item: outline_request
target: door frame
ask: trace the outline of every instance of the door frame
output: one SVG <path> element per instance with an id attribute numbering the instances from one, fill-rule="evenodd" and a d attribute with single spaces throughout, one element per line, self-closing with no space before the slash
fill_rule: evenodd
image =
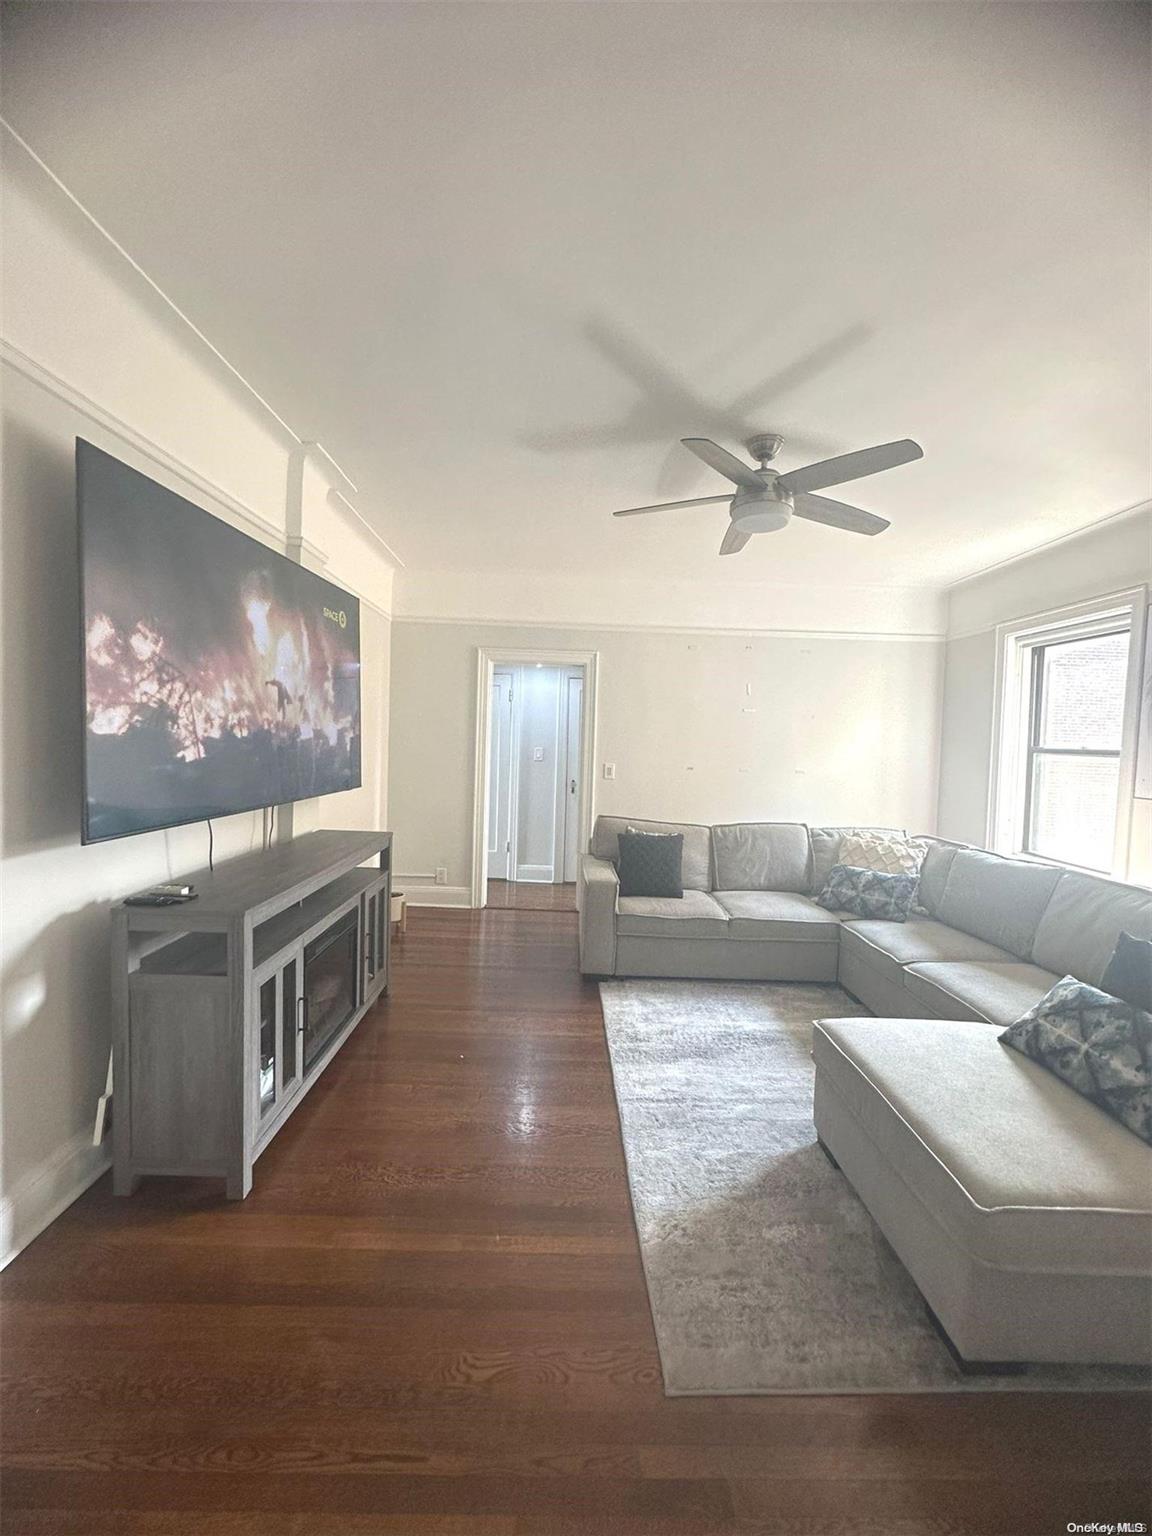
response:
<path id="1" fill-rule="evenodd" d="M 519 754 L 519 721 L 515 708 L 510 708 L 508 737 L 508 782 L 506 786 L 505 807 L 507 814 L 507 840 L 509 845 L 505 861 L 505 879 L 515 881 L 515 868 L 512 852 L 517 842 L 516 814 L 518 802 Z M 496 663 L 492 673 L 492 688 L 494 688 L 497 673 L 502 672 L 509 678 L 511 695 L 515 695 L 519 681 L 519 671 L 505 663 Z M 492 829 L 490 816 L 486 824 L 484 856 L 486 878 L 493 878 L 489 864 L 488 840 Z M 492 770 L 491 753 L 495 742 L 490 738 L 488 768 L 488 789 L 491 790 Z M 491 724 L 490 731 L 495 735 Z"/>
<path id="2" fill-rule="evenodd" d="M 477 651 L 472 858 L 470 882 L 470 906 L 480 909 L 486 905 L 486 860 L 488 836 L 489 774 L 491 743 L 491 687 L 496 666 L 518 666 L 537 664 L 583 668 L 584 682 L 581 716 L 581 747 L 582 787 L 580 817 L 580 844 L 586 847 L 590 838 L 594 812 L 597 709 L 599 654 L 596 650 L 526 649 L 480 646 Z"/>
<path id="3" fill-rule="evenodd" d="M 568 785 L 570 776 L 568 770 L 571 743 L 569 738 L 571 689 L 574 683 L 579 683 L 581 700 L 580 717 L 583 709 L 583 690 L 585 679 L 583 669 L 570 669 L 561 672 L 562 685 L 559 691 L 557 731 L 558 756 L 563 754 L 563 764 L 558 763 L 557 785 L 558 797 L 553 858 L 555 883 L 569 883 L 567 869 L 568 835 L 572 820 Z M 572 829 L 577 865 L 581 849 L 581 831 L 578 822 Z M 575 770 L 578 783 L 582 786 L 583 755 L 578 752 Z M 579 737 L 581 718 L 576 721 L 576 733 Z M 574 882 L 578 873 L 573 875 Z"/>

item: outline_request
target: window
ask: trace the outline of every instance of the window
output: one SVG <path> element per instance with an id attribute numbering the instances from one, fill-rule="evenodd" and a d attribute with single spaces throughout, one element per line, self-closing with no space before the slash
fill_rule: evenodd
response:
<path id="1" fill-rule="evenodd" d="M 1113 859 L 1130 632 L 1127 628 L 1107 634 L 1031 646 L 1031 677 L 1022 851 L 1096 870 L 1111 871 Z"/>
<path id="2" fill-rule="evenodd" d="M 1107 610 L 1082 608 L 1038 620 L 999 626 L 999 679 L 989 844 L 997 851 L 1055 861 L 1101 873 L 1125 874 L 1138 701 L 1137 675 L 1145 595 L 1142 588 L 1112 600 Z"/>

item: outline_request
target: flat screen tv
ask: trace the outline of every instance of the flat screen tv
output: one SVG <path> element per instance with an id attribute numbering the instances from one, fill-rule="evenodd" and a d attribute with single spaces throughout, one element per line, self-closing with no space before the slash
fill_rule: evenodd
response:
<path id="1" fill-rule="evenodd" d="M 84 700 L 83 842 L 89 843 L 234 814 L 361 786 L 359 600 L 83 440 L 76 440 L 81 569 Z"/>

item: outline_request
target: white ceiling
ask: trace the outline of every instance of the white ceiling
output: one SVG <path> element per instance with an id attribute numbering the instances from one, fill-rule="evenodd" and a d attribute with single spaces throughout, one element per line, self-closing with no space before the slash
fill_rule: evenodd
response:
<path id="1" fill-rule="evenodd" d="M 6 8 L 5 115 L 69 188 L 301 434 L 319 438 L 361 485 L 361 506 L 413 569 L 484 568 L 881 585 L 944 584 L 1149 497 L 1148 7 L 1089 3 L 684 3 L 34 4 Z M 681 434 L 709 434 L 736 448 L 744 428 L 784 432 L 783 467 L 908 434 L 924 444 L 925 459 L 839 493 L 893 519 L 893 529 L 873 541 L 799 522 L 719 566 L 723 506 L 614 523 L 611 508 L 718 491 L 724 483 L 673 444 Z"/>

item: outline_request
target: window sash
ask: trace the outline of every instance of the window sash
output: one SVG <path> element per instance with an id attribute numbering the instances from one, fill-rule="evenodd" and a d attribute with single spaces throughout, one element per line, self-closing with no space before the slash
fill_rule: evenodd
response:
<path id="1" fill-rule="evenodd" d="M 1128 626 L 1112 626 L 1097 629 L 1087 625 L 1084 633 L 1035 641 L 1021 640 L 1021 648 L 1031 652 L 1027 739 L 1025 753 L 1024 799 L 1021 815 L 1021 851 L 1037 857 L 1053 857 L 1038 852 L 1037 817 L 1041 808 L 1038 796 L 1039 770 L 1043 759 L 1064 757 L 1114 760 L 1117 766 L 1117 792 L 1119 788 L 1120 749 L 1050 747 L 1042 744 L 1047 651 L 1061 646 L 1118 635 L 1131 634 Z M 1103 873 L 1110 870 L 1114 849 L 1110 847 L 1100 868 Z"/>
<path id="2" fill-rule="evenodd" d="M 997 682 L 993 709 L 992 756 L 986 846 L 1005 854 L 1090 868 L 1049 852 L 1033 852 L 1034 785 L 1046 757 L 1071 756 L 1117 758 L 1115 838 L 1108 873 L 1123 880 L 1127 871 L 1133 795 L 1135 791 L 1135 750 L 1139 711 L 1139 692 L 1149 590 L 1142 586 L 1111 594 L 1106 600 L 1070 606 L 1060 611 L 997 625 Z M 1079 639 L 1102 638 L 1111 634 L 1129 637 L 1123 733 L 1119 749 L 1042 747 L 1036 733 L 1036 700 L 1033 675 L 1037 651 Z"/>

